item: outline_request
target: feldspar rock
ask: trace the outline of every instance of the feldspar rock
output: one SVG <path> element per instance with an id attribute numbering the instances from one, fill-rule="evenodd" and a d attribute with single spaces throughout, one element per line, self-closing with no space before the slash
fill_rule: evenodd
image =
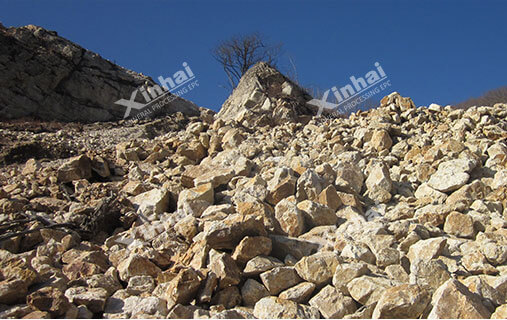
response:
<path id="1" fill-rule="evenodd" d="M 279 297 L 286 300 L 290 300 L 299 303 L 306 303 L 311 296 L 315 289 L 316 285 L 310 282 L 302 282 L 280 293 Z"/>
<path id="2" fill-rule="evenodd" d="M 281 267 L 285 265 L 279 260 L 273 257 L 257 256 L 247 262 L 245 267 L 242 273 L 248 276 L 252 276 L 260 274 L 264 272 L 272 269 L 276 267 Z"/>
<path id="3" fill-rule="evenodd" d="M 348 283 L 347 288 L 350 294 L 354 300 L 364 305 L 368 305 L 377 302 L 381 297 L 386 289 L 390 288 L 396 285 L 396 282 L 385 278 L 375 277 L 364 275 L 360 277 L 353 280 Z"/>
<path id="4" fill-rule="evenodd" d="M 240 271 L 232 257 L 226 253 L 220 253 L 212 249 L 209 254 L 209 258 L 210 262 L 208 268 L 218 277 L 219 281 L 219 288 L 225 288 L 229 286 L 238 285 L 241 280 L 241 276 Z"/>
<path id="5" fill-rule="evenodd" d="M 131 200 L 134 205 L 137 206 L 139 212 L 145 215 L 158 214 L 164 213 L 168 210 L 170 199 L 170 195 L 168 191 L 163 189 L 152 189 L 152 190 L 139 194 L 132 198 Z"/>
<path id="6" fill-rule="evenodd" d="M 76 180 L 85 179 L 89 179 L 92 175 L 92 171 L 91 162 L 88 157 L 83 155 L 84 156 L 80 156 L 72 158 L 67 162 L 62 165 L 58 170 L 57 174 L 59 182 L 65 183 L 70 182 Z"/>
<path id="7" fill-rule="evenodd" d="M 322 191 L 319 195 L 317 199 L 319 203 L 328 207 L 334 211 L 335 211 L 340 207 L 341 207 L 343 203 L 336 190 L 333 185 L 330 185 Z"/>
<path id="8" fill-rule="evenodd" d="M 85 305 L 88 309 L 94 313 L 102 312 L 104 309 L 108 295 L 106 290 L 102 288 L 73 287 L 66 290 L 65 295 L 69 301 L 77 305 Z"/>
<path id="9" fill-rule="evenodd" d="M 392 197 L 391 193 L 393 188 L 393 186 L 388 167 L 382 162 L 375 162 L 370 168 L 370 172 L 367 179 L 365 183 L 368 190 L 368 194 L 370 198 L 381 203 L 387 203 Z"/>
<path id="10" fill-rule="evenodd" d="M 302 211 L 298 209 L 295 200 L 291 200 L 290 198 L 285 198 L 276 204 L 275 209 L 275 217 L 279 223 L 282 229 L 287 235 L 292 237 L 296 237 L 302 234 L 305 230 L 305 219 Z"/>
<path id="11" fill-rule="evenodd" d="M 267 234 L 262 221 L 258 218 L 254 216 L 245 216 L 237 214 L 227 216 L 223 221 L 214 221 L 204 226 L 204 238 L 207 244 L 216 249 L 234 249 L 241 239 L 246 236 L 264 236 Z"/>
<path id="12" fill-rule="evenodd" d="M 302 281 L 298 275 L 293 267 L 276 267 L 259 275 L 264 285 L 268 290 L 271 295 L 276 295 L 282 291 L 297 284 Z"/>
<path id="13" fill-rule="evenodd" d="M 448 192 L 456 190 L 466 184 L 470 177 L 468 173 L 470 171 L 473 169 L 474 165 L 473 161 L 469 160 L 461 159 L 455 159 L 440 164 L 436 173 L 433 174 L 427 184 L 434 189 L 443 192 Z"/>
<path id="14" fill-rule="evenodd" d="M 447 244 L 447 240 L 444 238 L 432 238 L 425 240 L 421 240 L 412 245 L 409 250 L 407 256 L 411 262 L 415 262 L 417 260 L 428 260 L 439 257 Z"/>
<path id="15" fill-rule="evenodd" d="M 241 294 L 243 302 L 246 306 L 254 306 L 256 302 L 265 297 L 270 296 L 269 292 L 264 285 L 253 279 L 247 279 L 243 285 L 241 289 Z"/>
<path id="16" fill-rule="evenodd" d="M 371 145 L 379 152 L 383 150 L 390 149 L 393 143 L 389 134 L 386 130 L 378 130 L 373 133 L 373 134 L 370 141 Z"/>
<path id="17" fill-rule="evenodd" d="M 341 162 L 336 168 L 336 178 L 335 183 L 338 189 L 342 191 L 360 194 L 365 179 L 363 174 L 361 170 L 358 166 L 353 163 L 345 162 Z"/>
<path id="18" fill-rule="evenodd" d="M 417 284 L 425 288 L 430 291 L 435 291 L 442 284 L 446 281 L 452 277 L 447 267 L 443 262 L 439 260 L 432 259 L 430 260 L 417 260 L 410 265 L 410 284 Z"/>
<path id="19" fill-rule="evenodd" d="M 271 235 L 270 238 L 272 241 L 272 256 L 276 257 L 283 260 L 288 254 L 299 260 L 303 257 L 308 256 L 316 252 L 319 248 L 321 244 L 314 242 L 305 240 L 297 238 L 274 235 Z"/>
<path id="20" fill-rule="evenodd" d="M 131 277 L 138 276 L 150 276 L 156 278 L 159 273 L 161 273 L 161 269 L 148 259 L 138 254 L 133 254 L 120 263 L 118 266 L 119 277 L 124 281 L 128 281 Z"/>
<path id="21" fill-rule="evenodd" d="M 319 312 L 316 308 L 298 304 L 294 301 L 286 300 L 276 297 L 271 296 L 263 298 L 256 303 L 254 309 L 254 317 L 261 319 L 313 319 L 320 318 Z"/>
<path id="22" fill-rule="evenodd" d="M 313 227 L 315 226 L 328 225 L 334 225 L 338 220 L 338 218 L 334 211 L 328 207 L 316 202 L 309 200 L 305 200 L 297 204 L 297 209 L 303 213 L 305 220 L 306 225 Z"/>
<path id="23" fill-rule="evenodd" d="M 191 268 L 186 268 L 180 270 L 177 276 L 170 281 L 163 295 L 163 299 L 167 300 L 169 309 L 173 306 L 179 303 L 184 304 L 188 304 L 196 295 L 201 283 L 199 276 L 196 271 Z"/>
<path id="24" fill-rule="evenodd" d="M 431 302 L 433 307 L 428 317 L 430 319 L 463 318 L 473 318 L 477 319 L 482 318 L 490 318 L 491 313 L 482 303 L 479 296 L 471 292 L 462 284 L 458 280 L 450 279 L 440 286 L 434 294 Z"/>
<path id="25" fill-rule="evenodd" d="M 45 287 L 27 296 L 27 304 L 36 310 L 49 312 L 52 316 L 56 317 L 64 315 L 71 307 L 71 305 L 64 293 L 58 289 L 50 287 Z"/>
<path id="26" fill-rule="evenodd" d="M 148 292 L 151 293 L 155 287 L 155 283 L 153 278 L 149 276 L 134 276 L 130 278 L 129 278 L 127 287 L 126 289 L 129 294 L 136 295 L 140 294 L 144 292 Z"/>
<path id="27" fill-rule="evenodd" d="M 491 316 L 491 319 L 506 319 L 507 317 L 507 304 L 502 304 L 504 305 L 499 306 Z"/>
<path id="28" fill-rule="evenodd" d="M 429 293 L 422 288 L 416 285 L 403 284 L 399 286 L 393 287 L 385 290 L 382 296 L 378 302 L 373 313 L 372 319 L 393 318 L 410 318 L 417 319 L 423 313 L 431 299 Z"/>
<path id="29" fill-rule="evenodd" d="M 245 237 L 238 245 L 235 249 L 232 255 L 233 259 L 241 263 L 246 263 L 251 259 L 257 256 L 262 255 L 270 255 L 272 247 L 272 242 L 270 238 L 266 237 Z"/>
<path id="30" fill-rule="evenodd" d="M 192 209 L 192 203 L 197 202 L 203 202 L 207 204 L 200 212 L 188 212 L 198 217 L 204 210 L 208 206 L 213 204 L 214 200 L 214 191 L 213 187 L 211 183 L 207 183 L 193 188 L 184 190 L 179 194 L 178 199 L 178 209 L 182 210 L 186 209 L 185 204 L 188 204 Z"/>
<path id="31" fill-rule="evenodd" d="M 321 315 L 328 319 L 336 319 L 343 318 L 344 315 L 350 314 L 356 311 L 356 305 L 353 299 L 349 297 L 345 296 L 338 290 L 331 285 L 327 285 L 318 292 L 309 302 L 310 305 L 316 308 L 320 311 Z"/>
<path id="32" fill-rule="evenodd" d="M 333 276 L 337 267 L 340 263 L 340 260 L 337 254 L 333 252 L 320 252 L 314 254 L 310 256 L 305 257 L 296 263 L 295 268 L 299 276 L 305 280 L 313 283 L 319 286 L 330 283 Z"/>
<path id="33" fill-rule="evenodd" d="M 242 300 L 242 297 L 239 290 L 237 286 L 229 286 L 217 292 L 213 297 L 210 304 L 217 305 L 222 305 L 228 309 L 232 308 L 240 304 Z"/>
<path id="34" fill-rule="evenodd" d="M 319 195 L 325 187 L 326 183 L 324 179 L 319 176 L 314 170 L 308 169 L 301 175 L 297 181 L 297 187 L 296 198 L 298 201 L 309 200 L 317 200 Z"/>
<path id="35" fill-rule="evenodd" d="M 365 263 L 345 263 L 343 264 L 339 264 L 336 268 L 335 272 L 333 276 L 332 281 L 333 286 L 340 290 L 343 294 L 350 295 L 347 287 L 348 283 L 354 279 L 364 275 L 368 273 L 369 269 Z"/>
<path id="36" fill-rule="evenodd" d="M 469 215 L 463 214 L 459 212 L 453 211 L 446 218 L 444 226 L 444 231 L 450 234 L 454 235 L 458 237 L 468 238 L 472 238 L 474 234 L 474 224 L 473 220 Z"/>

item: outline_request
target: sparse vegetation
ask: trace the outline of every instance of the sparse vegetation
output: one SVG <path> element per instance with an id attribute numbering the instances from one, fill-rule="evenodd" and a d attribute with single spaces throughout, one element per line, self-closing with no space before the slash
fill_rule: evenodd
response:
<path id="1" fill-rule="evenodd" d="M 481 96 L 476 98 L 469 98 L 468 100 L 458 103 L 454 105 L 456 108 L 465 109 L 469 108 L 473 106 L 492 106 L 497 103 L 507 103 L 507 85 L 499 88 L 488 91 Z"/>

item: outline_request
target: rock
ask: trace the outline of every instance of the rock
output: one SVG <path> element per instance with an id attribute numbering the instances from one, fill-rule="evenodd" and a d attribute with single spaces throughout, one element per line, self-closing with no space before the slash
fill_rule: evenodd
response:
<path id="1" fill-rule="evenodd" d="M 319 195 L 318 199 L 317 199 L 319 203 L 323 205 L 328 207 L 334 211 L 336 211 L 343 204 L 334 186 L 330 185 L 322 191 Z"/>
<path id="2" fill-rule="evenodd" d="M 293 267 L 276 267 L 259 275 L 264 285 L 268 290 L 271 295 L 276 295 L 282 291 L 295 285 L 302 281 L 298 275 Z"/>
<path id="3" fill-rule="evenodd" d="M 408 259 L 413 263 L 417 260 L 429 260 L 440 256 L 446 245 L 448 241 L 444 238 L 432 238 L 425 240 L 421 240 L 417 242 L 411 246 L 407 255 Z"/>
<path id="4" fill-rule="evenodd" d="M 439 260 L 432 259 L 430 260 L 417 260 L 411 264 L 410 269 L 410 284 L 417 284 L 431 292 L 433 292 L 445 282 L 451 278 L 451 275 L 447 267 L 443 262 Z"/>
<path id="5" fill-rule="evenodd" d="M 360 277 L 355 279 L 354 279 L 348 283 L 347 288 L 349 292 L 353 299 L 363 305 L 367 305 L 378 302 L 381 297 L 386 290 L 396 285 L 396 282 L 385 278 L 375 277 L 364 275 Z"/>
<path id="6" fill-rule="evenodd" d="M 25 297 L 27 293 L 27 287 L 22 280 L 13 280 L 9 281 L 3 280 L 5 281 L 0 281 L 0 303 L 5 304 L 13 304 L 22 301 Z"/>
<path id="7" fill-rule="evenodd" d="M 471 292 L 462 284 L 458 280 L 450 279 L 441 285 L 433 295 L 432 302 L 433 308 L 427 318 L 431 319 L 458 318 L 473 318 L 477 319 L 482 318 L 490 318 L 491 314 L 482 303 L 479 297 Z"/>
<path id="8" fill-rule="evenodd" d="M 363 261 L 370 264 L 375 264 L 376 258 L 375 256 L 368 247 L 368 246 L 362 243 L 350 242 L 346 244 L 341 253 L 341 257 L 344 258 L 355 260 Z"/>
<path id="9" fill-rule="evenodd" d="M 299 201 L 307 200 L 311 200 L 316 201 L 319 195 L 325 187 L 325 182 L 314 170 L 308 169 L 302 174 L 297 181 L 297 186 L 296 199 Z"/>
<path id="10" fill-rule="evenodd" d="M 129 278 L 127 288 L 127 292 L 132 295 L 138 295 L 144 292 L 151 293 L 155 287 L 155 283 L 153 278 L 149 276 L 134 276 Z"/>
<path id="11" fill-rule="evenodd" d="M 215 249 L 234 249 L 241 239 L 242 239 L 246 236 L 266 236 L 266 232 L 263 223 L 260 219 L 253 216 L 243 216 L 238 214 L 236 215 L 230 215 L 221 221 L 214 221 L 204 226 L 204 239 L 208 245 Z"/>
<path id="12" fill-rule="evenodd" d="M 314 254 L 310 256 L 304 257 L 296 263 L 295 268 L 299 276 L 305 280 L 313 283 L 318 286 L 322 286 L 326 284 L 331 282 L 336 269 L 340 262 L 338 255 L 332 252 L 320 252 Z"/>
<path id="13" fill-rule="evenodd" d="M 371 138 L 370 142 L 373 148 L 374 148 L 379 152 L 385 150 L 389 150 L 391 147 L 393 143 L 389 134 L 386 130 L 376 130 L 373 134 Z"/>
<path id="14" fill-rule="evenodd" d="M 297 208 L 297 203 L 296 205 L 295 199 L 286 198 L 277 203 L 275 207 L 275 217 L 283 231 L 288 235 L 292 237 L 296 237 L 302 234 L 305 230 L 305 222 L 303 212 Z"/>
<path id="15" fill-rule="evenodd" d="M 192 209 L 192 203 L 197 202 L 203 202 L 209 204 L 204 207 L 202 211 L 197 213 L 191 212 L 190 213 L 197 217 L 199 217 L 206 207 L 213 204 L 214 200 L 214 191 L 213 187 L 211 183 L 207 183 L 193 188 L 184 190 L 179 194 L 178 199 L 178 209 L 182 210 L 186 209 L 184 204 L 188 204 Z"/>
<path id="16" fill-rule="evenodd" d="M 92 177 L 91 160 L 86 156 L 82 155 L 77 157 L 72 158 L 61 166 L 58 170 L 57 175 L 58 179 L 61 183 L 65 183 L 77 180 L 84 179 L 88 179 Z"/>
<path id="17" fill-rule="evenodd" d="M 73 287 L 65 290 L 65 295 L 71 303 L 78 305 L 85 305 L 90 311 L 94 313 L 98 313 L 104 311 L 105 306 L 108 295 L 106 290 L 102 288 Z"/>
<path id="18" fill-rule="evenodd" d="M 268 186 L 268 190 L 269 192 L 266 199 L 267 202 L 273 205 L 277 205 L 281 201 L 286 198 L 294 195 L 296 190 L 296 184 L 297 180 L 294 173 L 292 169 L 285 167 L 281 167 L 283 168 L 278 168 L 275 172 L 273 179 L 269 181 Z"/>
<path id="19" fill-rule="evenodd" d="M 443 192 L 448 192 L 456 190 L 465 185 L 469 179 L 470 175 L 466 173 L 473 169 L 474 165 L 472 161 L 461 159 L 455 159 L 440 164 L 437 171 L 431 177 L 428 182 L 428 185 L 434 189 Z"/>
<path id="20" fill-rule="evenodd" d="M 64 38 L 58 36 L 56 32 L 46 30 L 40 27 L 30 25 L 17 28 L 0 29 L 0 37 L 1 46 L 7 49 L 5 67 L 10 71 L 3 74 L 2 83 L 9 84 L 4 87 L 1 103 L 4 107 L 2 111 L 6 118 L 16 118 L 32 116 L 42 119 L 54 121 L 78 121 L 89 122 L 119 120 L 124 118 L 125 107 L 113 104 L 120 98 L 127 100 L 133 98 L 144 103 L 137 90 L 143 85 L 151 87 L 156 86 L 152 79 L 118 66 Z M 158 110 L 154 109 L 151 116 L 174 113 L 178 111 L 191 115 L 199 115 L 198 107 L 194 104 L 176 96 L 172 96 L 173 100 Z M 130 115 L 134 116 L 144 110 L 132 110 Z M 20 74 L 28 75 L 21 78 L 16 77 Z"/>
<path id="21" fill-rule="evenodd" d="M 263 298 L 256 303 L 254 309 L 254 317 L 261 319 L 278 319 L 282 318 L 287 319 L 291 318 L 294 319 L 313 319 L 320 318 L 319 311 L 312 307 L 298 304 L 292 301 L 270 296 Z"/>
<path id="22" fill-rule="evenodd" d="M 243 302 L 245 306 L 253 306 L 261 299 L 270 295 L 269 292 L 264 285 L 253 279 L 247 279 L 243 285 L 241 289 L 241 294 Z"/>
<path id="23" fill-rule="evenodd" d="M 131 202 L 137 207 L 138 211 L 143 214 L 148 216 L 153 214 L 158 215 L 163 213 L 167 211 L 169 207 L 170 201 L 170 195 L 168 191 L 163 189 L 156 188 L 149 191 L 139 194 L 132 198 L 131 197 Z"/>
<path id="24" fill-rule="evenodd" d="M 415 197 L 424 203 L 433 204 L 440 204 L 444 203 L 448 196 L 444 193 L 436 190 L 432 188 L 426 183 L 422 183 L 417 189 L 414 194 Z"/>
<path id="25" fill-rule="evenodd" d="M 210 262 L 208 268 L 218 277 L 219 283 L 219 288 L 223 289 L 229 286 L 234 286 L 239 284 L 241 280 L 241 275 L 240 271 L 232 257 L 226 253 L 220 253 L 212 249 L 209 254 L 209 258 Z"/>
<path id="26" fill-rule="evenodd" d="M 507 304 L 502 304 L 504 305 L 499 306 L 491 316 L 491 319 L 506 319 L 507 317 Z"/>
<path id="27" fill-rule="evenodd" d="M 363 186 L 364 180 L 364 176 L 361 170 L 358 166 L 353 163 L 341 162 L 336 168 L 336 178 L 335 182 L 337 189 L 345 192 L 350 193 L 360 194 Z"/>
<path id="28" fill-rule="evenodd" d="M 272 241 L 272 251 L 271 255 L 278 258 L 283 260 L 288 254 L 299 260 L 300 259 L 305 256 L 307 256 L 316 253 L 320 246 L 318 243 L 314 242 L 291 237 L 280 236 L 276 235 L 271 235 L 270 238 Z"/>
<path id="29" fill-rule="evenodd" d="M 280 293 L 279 296 L 281 299 L 290 300 L 299 303 L 306 303 L 311 296 L 315 289 L 316 285 L 310 282 L 302 282 Z"/>
<path id="30" fill-rule="evenodd" d="M 178 234 L 182 236 L 190 242 L 193 238 L 198 232 L 198 221 L 195 217 L 191 215 L 187 215 L 187 216 L 180 220 L 174 225 L 174 229 Z"/>
<path id="31" fill-rule="evenodd" d="M 338 220 L 337 216 L 333 210 L 316 202 L 308 200 L 305 200 L 297 204 L 297 209 L 303 213 L 305 220 L 306 225 L 312 227 L 324 225 L 334 225 Z"/>
<path id="32" fill-rule="evenodd" d="M 246 263 L 251 259 L 257 256 L 262 255 L 269 255 L 271 252 L 271 239 L 264 237 L 244 237 L 238 245 L 234 251 L 232 258 L 237 261 L 241 263 Z"/>
<path id="33" fill-rule="evenodd" d="M 45 287 L 27 296 L 27 304 L 36 310 L 48 312 L 54 317 L 63 316 L 71 307 L 71 305 L 65 294 L 58 289 L 50 287 Z"/>
<path id="34" fill-rule="evenodd" d="M 319 293 L 314 296 L 309 302 L 310 305 L 316 308 L 320 311 L 321 315 L 328 319 L 337 319 L 341 318 L 345 315 L 353 313 L 356 311 L 356 305 L 353 299 L 344 295 L 334 287 L 328 285 L 321 289 Z"/>
<path id="35" fill-rule="evenodd" d="M 125 260 L 120 263 L 118 267 L 119 276 L 122 281 L 128 281 L 131 277 L 138 276 L 150 276 L 156 278 L 159 273 L 161 273 L 161 269 L 158 267 L 148 259 L 138 254 L 132 254 Z"/>
<path id="36" fill-rule="evenodd" d="M 388 167 L 382 162 L 374 162 L 370 167 L 370 172 L 367 179 L 365 183 L 368 190 L 368 194 L 371 199 L 378 202 L 383 203 L 388 203 L 392 196 L 391 194 L 393 186 Z"/>
<path id="37" fill-rule="evenodd" d="M 196 295 L 201 283 L 199 276 L 196 271 L 191 268 L 184 268 L 179 271 L 177 276 L 170 281 L 164 293 L 162 298 L 166 300 L 169 303 L 167 305 L 169 309 L 177 304 L 187 304 L 194 299 L 195 295 Z"/>
<path id="38" fill-rule="evenodd" d="M 276 267 L 281 267 L 285 265 L 277 259 L 273 257 L 257 256 L 248 261 L 242 273 L 247 276 L 254 276 L 260 274 L 264 272 L 272 269 Z"/>
<path id="39" fill-rule="evenodd" d="M 368 273 L 369 269 L 365 263 L 346 263 L 342 264 L 339 264 L 336 268 L 335 272 L 332 279 L 332 284 L 339 290 L 344 294 L 350 295 L 349 291 L 347 287 L 348 283 L 353 280 Z"/>
<path id="40" fill-rule="evenodd" d="M 472 238 L 474 235 L 474 224 L 473 219 L 469 216 L 456 211 L 453 211 L 447 216 L 445 221 L 444 228 L 444 232 L 454 235 L 458 237 L 467 238 Z"/>
<path id="41" fill-rule="evenodd" d="M 411 318 L 416 319 L 420 317 L 423 313 L 431 299 L 431 295 L 422 288 L 416 285 L 405 284 L 398 286 L 386 289 L 375 307 L 372 317 L 373 319 L 394 318 Z"/>
<path id="42" fill-rule="evenodd" d="M 217 305 L 222 305 L 228 309 L 232 308 L 240 304 L 242 300 L 242 297 L 239 290 L 237 286 L 229 286 L 217 292 L 213 297 L 210 304 Z"/>

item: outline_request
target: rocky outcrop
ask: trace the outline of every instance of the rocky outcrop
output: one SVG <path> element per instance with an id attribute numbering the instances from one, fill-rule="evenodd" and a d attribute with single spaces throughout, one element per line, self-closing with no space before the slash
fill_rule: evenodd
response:
<path id="1" fill-rule="evenodd" d="M 129 100 L 134 91 L 143 86 L 150 87 L 155 84 L 150 78 L 132 71 L 122 68 L 92 52 L 87 50 L 60 36 L 55 32 L 31 25 L 17 28 L 6 28 L 0 25 L 0 113 L 3 120 L 24 117 L 32 117 L 46 120 L 91 122 L 119 120 L 124 118 L 126 107 L 114 103 L 120 99 Z M 199 115 L 198 106 L 181 98 L 173 96 L 173 101 L 153 111 L 148 117 L 155 117 L 180 111 L 189 115 Z M 143 110 L 132 109 L 130 116 L 134 117 Z M 139 93 L 135 101 L 146 103 Z"/>
<path id="2" fill-rule="evenodd" d="M 286 77 L 273 67 L 264 62 L 259 62 L 248 70 L 241 79 L 238 85 L 223 105 L 217 117 L 225 121 L 233 120 L 245 126 L 250 128 L 268 125 L 272 125 L 303 120 L 307 116 L 315 114 L 316 110 L 305 103 L 312 98 L 307 94 L 301 88 Z"/>

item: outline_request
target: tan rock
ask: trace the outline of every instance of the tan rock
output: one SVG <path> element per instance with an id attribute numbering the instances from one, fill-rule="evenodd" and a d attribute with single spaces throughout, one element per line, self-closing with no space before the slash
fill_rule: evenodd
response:
<path id="1" fill-rule="evenodd" d="M 364 275 L 368 273 L 369 269 L 365 263 L 345 263 L 343 264 L 339 264 L 336 269 L 332 280 L 332 284 L 344 294 L 349 295 L 349 292 L 347 287 L 348 283 L 354 279 Z"/>
<path id="2" fill-rule="evenodd" d="M 330 185 L 322 191 L 319 195 L 317 201 L 321 204 L 328 207 L 333 210 L 336 211 L 342 204 L 341 198 L 339 196 L 334 186 Z"/>
<path id="3" fill-rule="evenodd" d="M 507 304 L 502 304 L 504 305 L 499 306 L 491 316 L 491 319 L 506 319 L 507 317 Z"/>
<path id="4" fill-rule="evenodd" d="M 471 292 L 462 284 L 458 280 L 450 279 L 441 285 L 433 295 L 432 302 L 433 308 L 427 318 L 431 319 L 458 318 L 460 319 L 469 318 L 479 319 L 480 318 L 490 318 L 491 314 L 481 302 L 480 297 Z"/>
<path id="5" fill-rule="evenodd" d="M 285 290 L 279 294 L 280 299 L 290 300 L 299 303 L 306 303 L 311 296 L 315 289 L 316 285 L 310 282 L 302 282 L 290 288 Z"/>
<path id="6" fill-rule="evenodd" d="M 168 308 L 170 308 L 177 304 L 188 304 L 194 298 L 197 293 L 201 283 L 199 276 L 196 271 L 191 268 L 185 268 L 180 270 L 177 276 L 169 282 L 165 291 L 163 297 L 168 303 Z"/>
<path id="7" fill-rule="evenodd" d="M 86 155 L 82 155 L 77 157 L 72 158 L 65 163 L 58 169 L 57 176 L 59 182 L 64 183 L 82 179 L 88 179 L 92 177 L 91 163 L 90 159 Z"/>
<path id="8" fill-rule="evenodd" d="M 258 236 L 260 237 L 247 237 L 243 238 L 234 251 L 232 255 L 233 259 L 241 263 L 245 263 L 257 256 L 262 255 L 266 256 L 270 254 L 272 249 L 272 243 L 270 238 L 266 237 Z"/>
<path id="9" fill-rule="evenodd" d="M 295 199 L 286 198 L 277 203 L 275 207 L 275 217 L 279 224 L 281 228 L 287 235 L 291 236 L 296 237 L 302 234 L 305 230 L 305 222 L 303 212 L 298 209 L 296 204 Z"/>
<path id="10" fill-rule="evenodd" d="M 214 249 L 234 249 L 237 244 L 246 236 L 264 236 L 267 234 L 263 223 L 261 219 L 251 215 L 245 216 L 238 214 L 228 215 L 224 220 L 210 222 L 209 224 L 205 224 L 204 229 L 204 234 L 203 236 L 207 244 Z"/>
<path id="11" fill-rule="evenodd" d="M 106 290 L 102 288 L 73 287 L 65 290 L 65 295 L 71 303 L 78 305 L 85 305 L 88 309 L 94 313 L 98 313 L 104 311 L 105 306 L 108 295 Z"/>
<path id="12" fill-rule="evenodd" d="M 303 258 L 296 263 L 295 267 L 297 272 L 300 277 L 309 282 L 315 283 L 317 286 L 321 286 L 325 284 L 330 283 L 333 276 L 337 267 L 340 263 L 340 258 L 336 253 L 332 252 L 319 252 L 309 256 Z"/>
<path id="13" fill-rule="evenodd" d="M 411 264 L 410 269 L 410 283 L 417 284 L 431 292 L 433 292 L 445 282 L 451 278 L 451 275 L 446 265 L 442 261 L 434 259 L 429 260 L 418 260 Z"/>
<path id="14" fill-rule="evenodd" d="M 316 319 L 321 317 L 317 309 L 303 305 L 297 304 L 296 302 L 275 297 L 264 297 L 256 303 L 254 309 L 254 317 L 261 319 L 278 319 L 282 318 L 289 319 Z"/>
<path id="15" fill-rule="evenodd" d="M 229 286 L 217 292 L 213 297 L 210 304 L 217 305 L 221 305 L 228 309 L 232 308 L 242 303 L 242 297 L 239 290 L 237 286 Z"/>
<path id="16" fill-rule="evenodd" d="M 472 238 L 474 235 L 474 223 L 472 218 L 468 215 L 456 211 L 452 211 L 447 217 L 445 221 L 444 228 L 444 232 L 454 235 L 458 237 L 468 238 Z"/>
<path id="17" fill-rule="evenodd" d="M 421 240 L 417 242 L 411 246 L 407 255 L 408 259 L 413 263 L 417 260 L 429 260 L 437 257 L 441 255 L 448 241 L 444 238 L 440 237 L 438 238 L 432 238 L 425 240 Z"/>
<path id="18" fill-rule="evenodd" d="M 281 267 L 285 265 L 279 260 L 273 257 L 257 256 L 248 261 L 242 273 L 247 276 L 254 276 L 260 274 L 264 272 L 272 269 L 276 267 Z"/>
<path id="19" fill-rule="evenodd" d="M 219 282 L 219 288 L 221 289 L 225 288 L 229 286 L 234 286 L 239 284 L 241 280 L 241 273 L 235 262 L 232 257 L 228 254 L 219 252 L 212 249 L 209 254 L 209 258 L 210 262 L 207 268 L 212 271 L 218 278 Z"/>
<path id="20" fill-rule="evenodd" d="M 305 218 L 305 222 L 307 226 L 312 227 L 324 225 L 333 225 L 337 223 L 338 218 L 333 210 L 328 207 L 316 202 L 308 200 L 305 200 L 297 204 L 297 209 L 301 211 Z"/>
<path id="21" fill-rule="evenodd" d="M 265 297 L 269 296 L 269 292 L 264 285 L 253 279 L 247 279 L 243 285 L 241 289 L 241 294 L 243 302 L 245 306 L 253 306 L 261 299 Z"/>
<path id="22" fill-rule="evenodd" d="M 391 181 L 389 170 L 386 164 L 382 162 L 374 162 L 370 167 L 370 172 L 367 178 L 365 183 L 368 190 L 368 194 L 371 199 L 378 202 L 383 203 L 388 203 L 392 196 L 391 193 L 393 188 L 392 179 Z"/>
<path id="23" fill-rule="evenodd" d="M 393 143 L 389 134 L 386 130 L 376 130 L 373 134 L 371 139 L 370 142 L 371 144 L 377 151 L 388 150 L 390 149 Z"/>
<path id="24" fill-rule="evenodd" d="M 404 284 L 399 286 L 393 287 L 385 290 L 376 306 L 372 316 L 373 319 L 394 318 L 411 318 L 416 319 L 420 317 L 426 308 L 431 299 L 430 295 L 426 290 L 416 285 Z"/>
<path id="25" fill-rule="evenodd" d="M 282 291 L 295 285 L 302 281 L 298 275 L 293 267 L 276 267 L 259 275 L 264 285 L 268 290 L 271 295 L 276 295 Z"/>
<path id="26" fill-rule="evenodd" d="M 48 312 L 54 317 L 62 316 L 72 307 L 65 294 L 58 289 L 51 287 L 45 287 L 41 289 L 30 294 L 27 298 L 27 304 L 36 310 Z"/>
<path id="27" fill-rule="evenodd" d="M 131 277 L 136 276 L 150 276 L 156 278 L 159 273 L 161 273 L 161 269 L 148 259 L 138 254 L 132 254 L 125 260 L 120 263 L 118 267 L 119 276 L 122 281 L 128 281 Z"/>
<path id="28" fill-rule="evenodd" d="M 309 302 L 310 305 L 318 309 L 323 316 L 328 319 L 336 319 L 343 318 L 344 315 L 351 314 L 355 312 L 357 308 L 355 303 L 353 299 L 347 296 L 345 296 L 339 291 L 331 285 L 328 285 L 321 289 L 319 293 L 314 296 Z"/>
<path id="29" fill-rule="evenodd" d="M 160 214 L 165 212 L 168 210 L 170 202 L 170 194 L 168 190 L 155 188 L 149 191 L 141 193 L 132 198 L 131 197 L 131 202 L 137 207 L 140 212 L 146 215 L 155 214 Z"/>
<path id="30" fill-rule="evenodd" d="M 367 274 L 362 276 L 354 279 L 348 283 L 347 288 L 352 298 L 363 305 L 367 305 L 378 302 L 382 296 L 385 291 L 390 288 L 398 284 L 394 281 L 389 279 L 377 277 L 368 276 Z"/>

